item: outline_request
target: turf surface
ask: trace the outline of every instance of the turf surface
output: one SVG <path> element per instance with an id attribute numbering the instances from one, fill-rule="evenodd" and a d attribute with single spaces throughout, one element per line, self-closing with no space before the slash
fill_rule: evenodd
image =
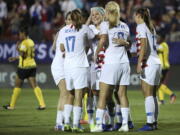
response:
<path id="1" fill-rule="evenodd" d="M 60 132 L 54 131 L 55 120 L 56 114 L 56 107 L 59 93 L 58 90 L 43 90 L 45 100 L 47 105 L 47 109 L 43 111 L 39 111 L 35 109 L 38 105 L 35 97 L 33 91 L 28 89 L 24 89 L 21 94 L 17 103 L 16 110 L 4 110 L 1 106 L 0 111 L 0 135 L 49 135 L 66 134 L 64 135 L 76 134 L 74 133 Z M 129 91 L 128 93 L 131 106 L 131 111 L 133 119 L 135 125 L 135 129 L 127 133 L 114 132 L 92 133 L 88 133 L 88 125 L 83 125 L 86 129 L 86 133 L 80 133 L 78 134 L 85 135 L 101 134 L 106 135 L 120 135 L 118 134 L 125 135 L 180 135 L 180 102 L 179 98 L 180 96 L 180 92 L 176 91 L 177 99 L 176 104 L 169 104 L 169 97 L 166 97 L 166 101 L 165 105 L 160 105 L 159 125 L 159 129 L 155 131 L 151 132 L 137 132 L 137 129 L 141 127 L 145 122 L 144 104 L 144 100 L 140 91 Z M 9 103 L 10 96 L 13 90 L 0 90 L 0 106 L 4 105 Z"/>

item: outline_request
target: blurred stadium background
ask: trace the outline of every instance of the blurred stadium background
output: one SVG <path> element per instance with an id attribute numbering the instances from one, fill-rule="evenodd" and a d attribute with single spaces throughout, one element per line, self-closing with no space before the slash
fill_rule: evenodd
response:
<path id="1" fill-rule="evenodd" d="M 13 63 L 8 63 L 7 58 L 11 56 L 16 56 L 17 54 L 15 47 L 15 44 L 18 39 L 18 33 L 21 27 L 28 26 L 29 35 L 36 43 L 36 60 L 38 64 L 38 74 L 37 79 L 39 83 L 42 88 L 55 88 L 50 71 L 50 65 L 52 61 L 54 54 L 51 47 L 54 36 L 59 29 L 64 23 L 64 17 L 67 12 L 76 8 L 80 8 L 83 12 L 84 16 L 88 16 L 91 7 L 96 6 L 104 6 L 109 0 L 0 0 L 0 64 L 0 88 L 11 88 L 14 84 L 14 80 L 16 68 L 17 64 Z M 180 0 L 115 0 L 120 4 L 121 10 L 121 19 L 126 22 L 129 26 L 131 31 L 131 40 L 134 41 L 135 39 L 135 23 L 133 20 L 133 13 L 135 9 L 142 6 L 147 7 L 150 9 L 152 16 L 153 22 L 156 27 L 158 34 L 164 34 L 169 45 L 170 51 L 170 55 L 169 57 L 171 65 L 172 65 L 168 82 L 169 86 L 174 89 L 179 90 L 180 86 L 179 82 L 180 78 L 178 75 L 180 75 L 180 32 Z M 132 59 L 131 61 L 133 69 L 132 68 L 131 83 L 131 88 L 138 88 L 139 82 L 138 75 L 134 71 L 134 63 L 136 63 L 136 59 Z"/>
<path id="2" fill-rule="evenodd" d="M 33 130 L 38 134 L 54 134 L 53 128 L 55 119 L 56 107 L 58 96 L 58 91 L 53 91 L 57 89 L 53 81 L 50 70 L 50 67 L 54 54 L 51 47 L 54 35 L 64 23 L 64 17 L 67 12 L 76 8 L 82 9 L 84 14 L 88 16 L 91 7 L 96 6 L 103 6 L 110 0 L 0 0 L 0 106 L 9 102 L 10 97 L 14 83 L 16 72 L 17 63 L 8 63 L 8 57 L 15 56 L 17 55 L 17 53 L 15 45 L 18 40 L 18 32 L 21 27 L 25 25 L 28 26 L 29 36 L 36 42 L 36 59 L 38 66 L 37 80 L 41 88 L 45 89 L 44 93 L 47 106 L 47 110 L 39 113 L 34 109 L 36 102 L 33 93 L 28 90 L 22 94 L 17 104 L 17 110 L 8 112 L 0 109 L 0 135 L 8 134 L 34 134 Z M 180 96 L 180 72 L 180 0 L 114 0 L 120 3 L 121 11 L 121 19 L 128 23 L 131 30 L 131 40 L 135 41 L 135 24 L 133 20 L 133 11 L 137 8 L 142 6 L 147 7 L 150 9 L 152 16 L 153 22 L 156 27 L 157 32 L 166 36 L 166 40 L 169 44 L 170 54 L 169 58 L 171 65 L 170 74 L 167 81 L 168 85 L 172 90 L 176 90 L 177 97 Z M 135 124 L 140 127 L 145 120 L 145 116 L 139 117 L 140 114 L 144 114 L 143 98 L 140 91 L 132 91 L 140 89 L 140 84 L 138 76 L 135 71 L 135 67 L 136 59 L 131 59 L 132 68 L 130 89 L 130 102 L 132 106 L 132 110 L 133 118 L 136 123 Z M 161 111 L 160 120 L 162 124 L 160 128 L 165 130 L 156 131 L 155 134 L 171 134 L 178 135 L 180 131 L 178 128 L 180 124 L 180 119 L 177 112 L 179 107 L 180 102 L 178 100 L 175 105 L 171 106 L 169 103 L 165 107 L 161 107 Z M 27 83 L 23 86 L 27 88 Z M 141 135 L 138 133 L 132 133 L 135 134 Z M 171 109 L 171 115 L 169 114 Z"/>

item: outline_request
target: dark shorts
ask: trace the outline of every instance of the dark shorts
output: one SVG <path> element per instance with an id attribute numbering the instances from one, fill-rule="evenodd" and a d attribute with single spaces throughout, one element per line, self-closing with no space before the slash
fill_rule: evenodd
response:
<path id="1" fill-rule="evenodd" d="M 20 79 L 23 80 L 30 77 L 35 77 L 36 75 L 36 68 L 27 69 L 23 69 L 19 68 L 17 70 L 17 74 Z"/>
<path id="2" fill-rule="evenodd" d="M 165 69 L 163 70 L 162 70 L 161 83 L 166 84 L 166 79 L 167 81 L 169 69 Z"/>

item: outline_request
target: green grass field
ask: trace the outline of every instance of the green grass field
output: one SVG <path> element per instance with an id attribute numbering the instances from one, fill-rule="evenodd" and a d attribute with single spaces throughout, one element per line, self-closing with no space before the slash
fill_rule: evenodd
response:
<path id="1" fill-rule="evenodd" d="M 26 89 L 22 91 L 15 110 L 5 110 L 0 107 L 0 135 L 55 135 L 60 134 L 71 135 L 76 133 L 58 132 L 53 130 L 55 124 L 56 112 L 56 107 L 59 93 L 58 90 L 43 90 L 45 100 L 47 105 L 47 109 L 43 111 L 39 111 L 35 109 L 38 105 L 36 99 L 32 90 Z M 127 133 L 114 132 L 92 133 L 88 133 L 88 126 L 84 125 L 87 129 L 85 133 L 79 133 L 82 135 L 94 135 L 92 134 L 115 135 L 122 134 L 129 135 L 180 135 L 180 102 L 179 98 L 180 96 L 180 92 L 176 91 L 177 97 L 178 98 L 175 104 L 169 104 L 169 97 L 166 98 L 166 104 L 160 106 L 159 125 L 159 129 L 155 131 L 151 132 L 137 132 L 137 129 L 141 127 L 145 122 L 144 104 L 144 100 L 142 96 L 141 91 L 129 91 L 128 93 L 131 106 L 131 110 L 133 119 L 135 125 L 135 129 Z M 0 106 L 9 103 L 10 96 L 13 90 L 0 90 Z"/>

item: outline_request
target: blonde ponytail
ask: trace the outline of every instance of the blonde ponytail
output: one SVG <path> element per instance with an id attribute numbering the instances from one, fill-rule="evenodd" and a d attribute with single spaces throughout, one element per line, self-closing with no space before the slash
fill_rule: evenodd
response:
<path id="1" fill-rule="evenodd" d="M 120 9 L 119 5 L 115 2 L 113 1 L 111 1 L 107 3 L 105 7 L 106 12 L 107 16 L 106 15 L 107 18 L 106 19 L 108 20 L 110 28 L 111 28 L 117 25 L 119 21 L 120 17 Z"/>

